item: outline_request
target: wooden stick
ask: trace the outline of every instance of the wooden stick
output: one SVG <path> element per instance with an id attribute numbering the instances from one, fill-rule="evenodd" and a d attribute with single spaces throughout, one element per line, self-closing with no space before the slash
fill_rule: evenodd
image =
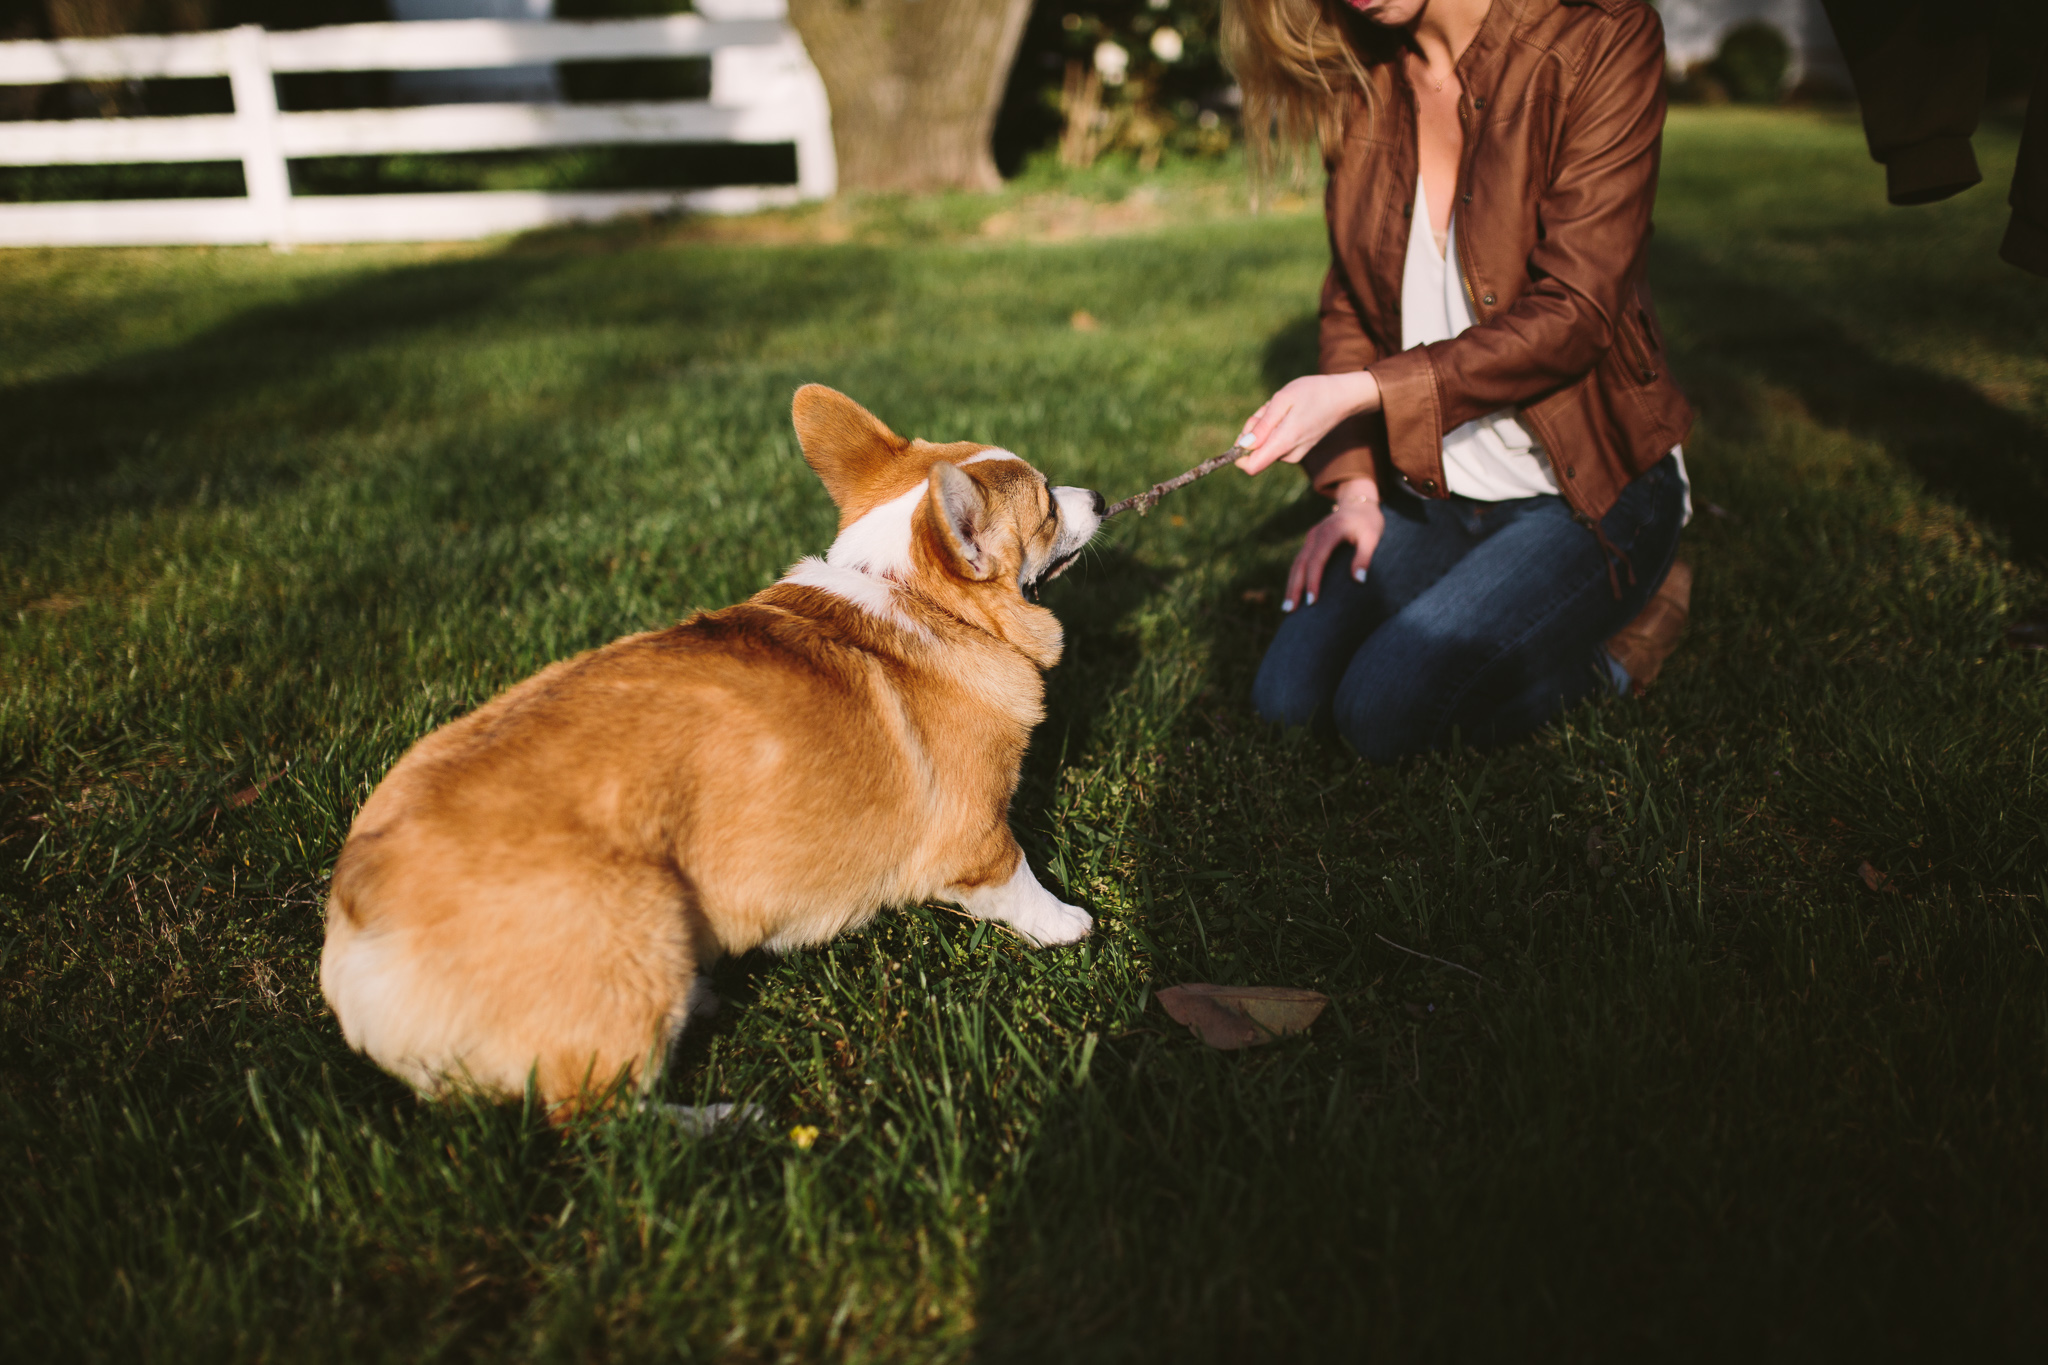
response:
<path id="1" fill-rule="evenodd" d="M 1248 453 L 1243 447 L 1233 446 L 1230 450 L 1204 461 L 1197 466 L 1117 503 L 1108 508 L 1103 517 L 1104 521 L 1134 509 L 1143 517 L 1161 497 L 1209 474 Z"/>

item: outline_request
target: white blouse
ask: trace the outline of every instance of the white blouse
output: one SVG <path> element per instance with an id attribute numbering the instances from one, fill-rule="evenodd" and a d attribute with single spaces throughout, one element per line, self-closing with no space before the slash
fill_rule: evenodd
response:
<path id="1" fill-rule="evenodd" d="M 1517 409 L 1510 406 L 1460 425 L 1443 438 L 1442 458 L 1445 486 L 1450 493 L 1477 500 L 1498 501 L 1560 492 L 1544 451 L 1517 419 Z M 1475 322 L 1458 263 L 1455 214 L 1449 225 L 1446 254 L 1438 254 L 1425 188 L 1419 173 L 1402 283 L 1402 343 L 1404 350 L 1455 337 Z"/>
<path id="2" fill-rule="evenodd" d="M 1443 437 L 1442 462 L 1447 492 L 1476 500 L 1498 501 L 1560 492 L 1545 452 L 1518 420 L 1518 410 L 1511 406 L 1462 424 Z M 1455 212 L 1449 223 L 1444 254 L 1436 248 L 1425 188 L 1418 171 L 1415 204 L 1405 259 L 1402 292 L 1402 342 L 1404 350 L 1457 336 L 1476 322 L 1458 264 Z M 1672 450 L 1683 495 L 1682 525 L 1690 522 L 1693 512 L 1690 484 L 1681 446 Z"/>

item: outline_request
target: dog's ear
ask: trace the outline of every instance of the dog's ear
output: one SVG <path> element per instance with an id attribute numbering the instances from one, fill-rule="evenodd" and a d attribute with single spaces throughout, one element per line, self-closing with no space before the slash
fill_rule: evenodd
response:
<path id="1" fill-rule="evenodd" d="M 824 385 L 808 384 L 796 391 L 792 415 L 805 461 L 817 473 L 836 506 L 845 509 L 850 502 L 862 501 L 862 494 L 881 481 L 908 444 L 854 400 Z"/>
<path id="2" fill-rule="evenodd" d="M 988 511 L 981 487 L 972 477 L 951 462 L 941 461 L 932 466 L 929 478 L 931 493 L 930 503 L 941 537 L 965 577 L 977 580 L 986 579 L 993 571 L 993 560 L 984 545 L 988 527 Z"/>

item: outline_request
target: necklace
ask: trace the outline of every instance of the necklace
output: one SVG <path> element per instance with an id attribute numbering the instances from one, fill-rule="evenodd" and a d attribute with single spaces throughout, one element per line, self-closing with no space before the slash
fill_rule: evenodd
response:
<path id="1" fill-rule="evenodd" d="M 1448 73 L 1443 79 L 1433 79 L 1433 88 L 1436 93 L 1442 93 L 1449 77 Z M 1429 69 L 1426 61 L 1417 54 L 1410 54 L 1422 67 L 1425 77 L 1429 77 Z"/>

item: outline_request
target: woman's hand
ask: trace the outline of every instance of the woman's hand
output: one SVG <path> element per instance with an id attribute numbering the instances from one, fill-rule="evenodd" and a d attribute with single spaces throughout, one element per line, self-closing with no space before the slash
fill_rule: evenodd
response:
<path id="1" fill-rule="evenodd" d="M 1384 527 L 1384 514 L 1380 505 L 1377 486 L 1369 477 L 1346 481 L 1338 486 L 1336 508 L 1309 532 L 1291 567 L 1281 610 L 1292 612 L 1298 603 L 1312 606 L 1330 557 L 1342 543 L 1354 545 L 1351 569 L 1355 578 L 1362 583 Z"/>
<path id="2" fill-rule="evenodd" d="M 1254 413 L 1235 444 L 1250 452 L 1235 461 L 1247 474 L 1257 474 L 1277 462 L 1298 463 L 1338 423 L 1356 414 L 1378 410 L 1381 402 L 1378 383 L 1369 371 L 1355 371 L 1340 374 L 1305 376 L 1289 382 Z"/>

